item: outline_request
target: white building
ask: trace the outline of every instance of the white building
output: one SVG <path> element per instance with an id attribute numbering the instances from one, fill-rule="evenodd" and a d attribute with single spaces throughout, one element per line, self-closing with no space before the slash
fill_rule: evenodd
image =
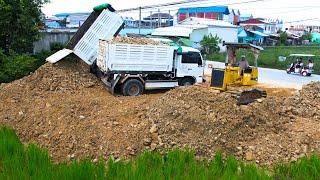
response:
<path id="1" fill-rule="evenodd" d="M 214 36 L 217 35 L 222 41 L 229 42 L 238 42 L 238 27 L 227 22 L 223 21 L 213 20 L 200 18 L 196 18 L 192 17 L 185 20 L 176 25 L 171 27 L 159 28 L 154 31 L 152 35 L 156 36 L 173 37 L 182 37 L 189 38 L 193 43 L 193 48 L 199 48 L 201 47 L 200 43 L 204 36 L 210 34 Z M 222 51 L 226 50 L 221 45 L 220 46 Z"/>

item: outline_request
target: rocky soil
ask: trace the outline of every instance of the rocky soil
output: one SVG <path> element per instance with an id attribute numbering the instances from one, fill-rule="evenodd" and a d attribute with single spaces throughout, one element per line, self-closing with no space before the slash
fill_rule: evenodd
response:
<path id="1" fill-rule="evenodd" d="M 139 38 L 129 37 L 124 37 L 118 36 L 112 40 L 112 43 L 116 43 L 131 44 L 149 45 L 161 45 L 161 43 L 148 38 L 144 38 L 140 37 Z"/>
<path id="2" fill-rule="evenodd" d="M 189 88 L 181 88 L 171 91 L 160 98 L 153 105 L 148 112 L 148 117 L 153 124 L 157 129 L 158 135 L 157 148 L 164 151 L 174 148 L 187 148 L 194 149 L 197 155 L 201 157 L 213 157 L 216 151 L 221 150 L 228 154 L 232 154 L 242 159 L 249 161 L 254 161 L 260 164 L 270 164 L 281 161 L 293 161 L 302 156 L 320 152 L 320 140 L 318 131 L 320 119 L 318 115 L 320 111 L 319 89 L 320 83 L 314 83 L 307 86 L 299 93 L 295 95 L 298 98 L 276 97 L 269 97 L 258 101 L 247 106 L 236 106 L 236 100 L 228 93 L 219 93 L 215 91 L 210 92 L 206 89 L 193 87 Z"/>
<path id="3" fill-rule="evenodd" d="M 111 155 L 117 159 L 122 158 L 127 159 L 147 149 L 165 152 L 173 148 L 192 148 L 198 157 L 211 157 L 219 150 L 242 159 L 268 165 L 280 161 L 293 161 L 302 156 L 320 152 L 320 115 L 320 83 L 313 83 L 305 87 L 298 93 L 294 93 L 290 90 L 267 89 L 269 96 L 247 106 L 237 106 L 235 98 L 230 93 L 221 93 L 211 90 L 206 87 L 196 87 L 180 88 L 166 92 L 150 92 L 146 95 L 138 97 L 119 97 L 109 94 L 99 80 L 88 72 L 88 67 L 81 63 L 69 60 L 60 62 L 54 65 L 46 64 L 29 76 L 9 84 L 0 84 L 0 125 L 12 126 L 17 132 L 22 141 L 26 143 L 34 142 L 48 149 L 54 160 L 58 162 L 87 157 L 92 158 L 94 162 L 100 157 L 108 159 Z"/>

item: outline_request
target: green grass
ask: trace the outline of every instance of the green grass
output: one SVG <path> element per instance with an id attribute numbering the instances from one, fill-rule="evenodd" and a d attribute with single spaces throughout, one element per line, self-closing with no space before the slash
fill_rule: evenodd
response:
<path id="1" fill-rule="evenodd" d="M 13 130 L 9 128 L 3 127 L 0 130 L 0 179 L 96 179 L 179 179 L 183 180 L 187 179 L 239 179 L 243 180 L 278 179 L 318 179 L 320 176 L 320 159 L 317 155 L 309 158 L 303 158 L 296 163 L 288 164 L 279 164 L 272 168 L 267 169 L 259 167 L 253 164 L 249 164 L 238 161 L 233 157 L 223 158 L 222 153 L 218 153 L 212 161 L 201 160 L 203 161 L 196 160 L 193 151 L 188 151 L 174 150 L 163 156 L 158 153 L 150 152 L 146 152 L 134 159 L 128 162 L 116 162 L 110 159 L 106 165 L 102 159 L 97 163 L 93 163 L 89 160 L 75 161 L 68 163 L 55 164 L 50 159 L 47 151 L 40 148 L 33 144 L 25 146 L 21 143 Z"/>
<path id="2" fill-rule="evenodd" d="M 278 47 L 268 47 L 263 51 L 261 53 L 259 57 L 258 62 L 259 67 L 271 68 L 280 69 L 285 69 L 293 62 L 291 61 L 283 62 L 279 62 L 278 59 L 279 56 L 283 56 L 287 57 L 291 54 L 313 54 L 317 56 L 313 59 L 315 64 L 315 73 L 320 74 L 320 47 L 314 47 L 316 46 L 308 47 L 310 46 L 294 47 L 284 46 L 280 46 Z M 225 52 L 220 54 L 212 54 L 207 56 L 207 59 L 213 61 L 224 62 L 226 56 Z M 254 57 L 251 51 L 247 50 L 241 50 L 237 53 L 237 57 L 241 57 L 240 56 L 245 54 L 250 64 L 254 64 L 253 59 L 254 61 Z M 308 61 L 304 59 L 305 63 Z"/>

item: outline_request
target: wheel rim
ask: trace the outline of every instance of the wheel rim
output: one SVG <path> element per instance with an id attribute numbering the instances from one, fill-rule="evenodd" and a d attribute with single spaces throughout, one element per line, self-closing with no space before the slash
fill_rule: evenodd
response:
<path id="1" fill-rule="evenodd" d="M 186 82 L 185 81 L 184 86 L 191 86 L 193 84 L 190 82 Z"/>
<path id="2" fill-rule="evenodd" d="M 135 84 L 131 86 L 130 87 L 128 90 L 129 95 L 131 96 L 135 96 L 139 95 L 139 89 L 138 85 Z"/>

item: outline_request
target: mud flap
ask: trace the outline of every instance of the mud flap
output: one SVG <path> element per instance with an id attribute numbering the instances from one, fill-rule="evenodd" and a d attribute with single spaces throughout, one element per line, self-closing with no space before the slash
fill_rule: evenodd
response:
<path id="1" fill-rule="evenodd" d="M 115 91 L 115 88 L 119 81 L 121 77 L 122 76 L 117 76 L 116 79 L 112 80 L 113 81 L 108 81 L 108 77 L 102 78 L 101 79 L 101 80 L 106 86 L 109 91 L 114 95 Z"/>

